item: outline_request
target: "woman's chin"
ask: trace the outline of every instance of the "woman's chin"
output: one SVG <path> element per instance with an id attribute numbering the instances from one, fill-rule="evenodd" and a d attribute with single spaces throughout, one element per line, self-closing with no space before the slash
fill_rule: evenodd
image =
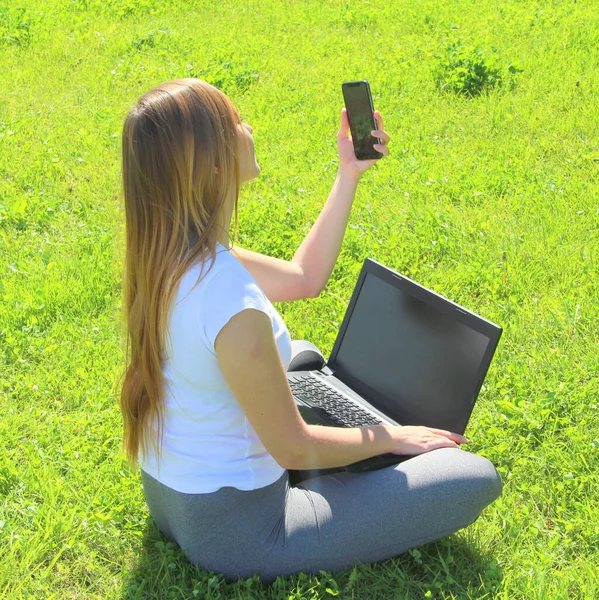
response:
<path id="1" fill-rule="evenodd" d="M 251 173 L 246 174 L 241 180 L 241 184 L 248 182 L 258 177 L 261 171 L 260 167 L 256 162 Z"/>

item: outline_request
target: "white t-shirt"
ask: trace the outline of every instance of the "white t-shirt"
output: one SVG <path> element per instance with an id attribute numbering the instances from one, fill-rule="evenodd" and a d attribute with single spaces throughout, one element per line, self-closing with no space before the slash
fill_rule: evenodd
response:
<path id="1" fill-rule="evenodd" d="M 209 493 L 228 485 L 243 490 L 257 489 L 275 482 L 285 471 L 266 450 L 226 382 L 214 349 L 214 342 L 221 329 L 234 315 L 247 308 L 258 309 L 270 317 L 283 366 L 287 369 L 291 356 L 291 340 L 284 321 L 240 261 L 219 243 L 214 265 L 198 285 L 192 289 L 202 271 L 200 264 L 189 270 L 180 281 L 169 323 L 170 344 L 163 368 L 165 379 L 165 416 L 160 465 L 152 447 L 145 457 L 140 451 L 140 467 L 166 486 L 183 493 Z"/>

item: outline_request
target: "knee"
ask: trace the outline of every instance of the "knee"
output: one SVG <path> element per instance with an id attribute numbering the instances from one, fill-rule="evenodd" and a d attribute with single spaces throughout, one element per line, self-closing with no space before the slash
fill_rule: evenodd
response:
<path id="1" fill-rule="evenodd" d="M 436 467 L 443 467 L 447 478 L 445 482 L 447 492 L 452 496 L 454 500 L 464 513 L 463 517 L 470 521 L 477 518 L 481 511 L 501 495 L 503 485 L 502 480 L 494 465 L 487 458 L 459 449 L 451 449 L 438 449 L 440 464 Z"/>
<path id="2" fill-rule="evenodd" d="M 503 487 L 503 483 L 500 475 L 494 465 L 487 459 L 478 455 L 471 455 L 470 474 L 472 479 L 473 487 L 472 491 L 475 496 L 481 511 L 487 506 L 497 499 L 501 495 Z"/>
<path id="3" fill-rule="evenodd" d="M 499 473 L 495 467 L 490 463 L 489 463 L 493 469 L 494 475 L 492 483 L 491 488 L 493 495 L 490 501 L 491 503 L 495 500 L 501 495 L 503 488 L 503 482 L 501 477 Z"/>

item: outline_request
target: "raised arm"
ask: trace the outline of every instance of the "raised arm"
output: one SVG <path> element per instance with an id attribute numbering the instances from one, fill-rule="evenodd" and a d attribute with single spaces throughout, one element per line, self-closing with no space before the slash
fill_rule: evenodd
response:
<path id="1" fill-rule="evenodd" d="M 311 297 L 317 297 L 323 289 L 333 269 L 339 254 L 358 182 L 357 178 L 340 171 L 337 175 L 334 185 L 319 216 L 291 260 L 287 261 L 264 255 L 237 247 L 233 247 L 233 252 L 250 272 L 271 302 L 291 301 Z"/>
<path id="2" fill-rule="evenodd" d="M 350 135 L 346 110 L 343 109 L 337 138 L 339 157 L 339 169 L 333 187 L 319 216 L 291 260 L 287 261 L 266 256 L 237 247 L 233 247 L 233 252 L 250 272 L 264 292 L 271 301 L 287 301 L 318 296 L 324 288 L 332 272 L 338 257 L 358 183 L 362 174 L 379 161 L 373 160 L 357 160 Z M 386 157 L 389 152 L 387 147 L 390 137 L 383 129 L 383 122 L 379 111 L 374 111 L 379 129 L 373 131 L 372 135 L 381 139 L 384 144 L 373 146 Z"/>

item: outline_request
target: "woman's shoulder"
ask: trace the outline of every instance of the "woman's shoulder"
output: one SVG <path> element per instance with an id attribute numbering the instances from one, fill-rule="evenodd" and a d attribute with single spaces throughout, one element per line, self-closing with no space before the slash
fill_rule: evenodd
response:
<path id="1" fill-rule="evenodd" d="M 273 319 L 272 306 L 250 273 L 236 257 L 224 247 L 217 247 L 216 257 L 211 266 L 209 262 L 205 265 L 197 265 L 188 272 L 182 281 L 173 313 L 174 322 L 181 323 L 186 336 L 190 328 L 199 327 L 200 335 L 204 345 L 214 353 L 214 342 L 219 332 L 234 315 L 246 309 L 254 309 L 265 313 Z"/>
<path id="2" fill-rule="evenodd" d="M 182 279 L 178 296 L 191 294 L 195 296 L 218 295 L 219 289 L 229 290 L 237 288 L 251 288 L 255 286 L 257 292 L 260 292 L 257 284 L 249 272 L 237 258 L 225 247 L 219 243 L 216 248 L 216 255 L 213 263 L 209 254 L 204 263 L 198 263 L 189 269 Z"/>

